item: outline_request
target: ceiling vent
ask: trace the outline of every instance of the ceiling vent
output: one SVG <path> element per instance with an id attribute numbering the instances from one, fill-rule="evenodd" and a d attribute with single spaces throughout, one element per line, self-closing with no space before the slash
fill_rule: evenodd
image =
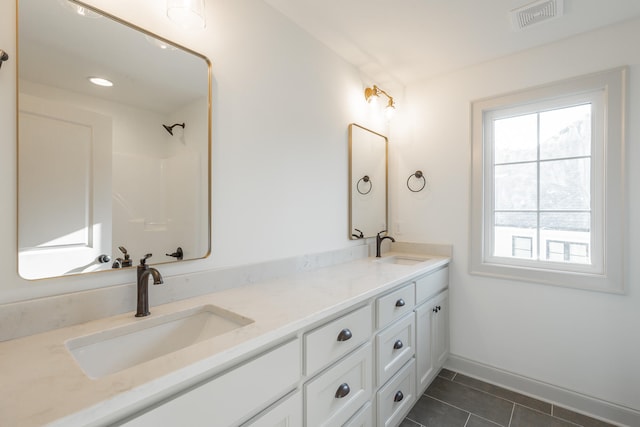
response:
<path id="1" fill-rule="evenodd" d="M 563 15 L 563 0 L 543 0 L 534 2 L 513 10 L 510 13 L 514 29 L 519 31 L 532 26 L 555 19 Z"/>

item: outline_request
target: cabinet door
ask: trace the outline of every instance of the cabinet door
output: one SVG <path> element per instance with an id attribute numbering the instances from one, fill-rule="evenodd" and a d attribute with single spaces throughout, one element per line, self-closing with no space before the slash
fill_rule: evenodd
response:
<path id="1" fill-rule="evenodd" d="M 432 308 L 433 318 L 432 326 L 433 352 L 433 359 L 435 368 L 439 370 L 445 362 L 449 354 L 449 331 L 448 308 L 448 291 L 441 292 L 441 294 L 434 298 L 433 307 L 435 311 Z"/>
<path id="2" fill-rule="evenodd" d="M 417 381 L 417 394 L 421 395 L 428 386 L 431 380 L 435 375 L 431 346 L 432 338 L 432 318 L 434 314 L 432 310 L 433 306 L 428 301 L 416 308 L 416 339 L 415 343 L 416 353 Z"/>
<path id="3" fill-rule="evenodd" d="M 415 310 L 416 314 L 416 351 L 417 373 L 417 386 L 418 394 L 421 394 L 428 386 L 446 360 L 449 354 L 449 331 L 448 308 L 448 290 L 446 290 L 422 304 Z"/>

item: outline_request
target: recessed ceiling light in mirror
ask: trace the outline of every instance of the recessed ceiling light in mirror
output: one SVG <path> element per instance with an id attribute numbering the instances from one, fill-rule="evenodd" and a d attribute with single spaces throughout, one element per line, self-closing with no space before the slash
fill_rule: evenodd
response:
<path id="1" fill-rule="evenodd" d="M 149 35 L 145 35 L 145 39 L 151 44 L 163 50 L 169 50 L 169 51 L 178 49 L 175 46 L 162 40 L 156 38 Z"/>
<path id="2" fill-rule="evenodd" d="M 98 77 L 89 77 L 88 80 L 95 85 L 103 87 L 112 87 L 114 84 L 110 80 Z"/>

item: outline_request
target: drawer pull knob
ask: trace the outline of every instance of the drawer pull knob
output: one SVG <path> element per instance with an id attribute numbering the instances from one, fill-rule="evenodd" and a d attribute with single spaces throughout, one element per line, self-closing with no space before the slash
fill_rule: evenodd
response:
<path id="1" fill-rule="evenodd" d="M 337 338 L 337 341 L 342 342 L 342 341 L 346 341 L 352 338 L 352 333 L 348 328 L 344 328 L 339 334 Z"/>
<path id="2" fill-rule="evenodd" d="M 399 402 L 403 400 L 404 396 L 402 392 L 400 391 L 399 391 L 395 394 L 394 398 L 394 402 Z"/>
<path id="3" fill-rule="evenodd" d="M 403 344 L 401 340 L 397 340 L 394 344 L 393 348 L 397 350 L 402 348 L 403 346 Z"/>
<path id="4" fill-rule="evenodd" d="M 406 302 L 405 304 L 405 301 L 401 298 L 397 300 L 395 304 L 396 307 L 401 307 L 405 306 Z"/>
<path id="5" fill-rule="evenodd" d="M 350 391 L 350 386 L 346 383 L 342 383 L 338 388 L 335 394 L 335 398 L 342 398 L 348 395 Z"/>

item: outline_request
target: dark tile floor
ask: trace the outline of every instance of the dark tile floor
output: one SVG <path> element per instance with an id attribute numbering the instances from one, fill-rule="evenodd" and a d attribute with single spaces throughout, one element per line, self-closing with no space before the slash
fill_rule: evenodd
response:
<path id="1" fill-rule="evenodd" d="M 451 371 L 443 369 L 427 390 L 418 400 L 400 427 L 564 427 L 612 427 L 612 425 L 557 406 Z"/>

